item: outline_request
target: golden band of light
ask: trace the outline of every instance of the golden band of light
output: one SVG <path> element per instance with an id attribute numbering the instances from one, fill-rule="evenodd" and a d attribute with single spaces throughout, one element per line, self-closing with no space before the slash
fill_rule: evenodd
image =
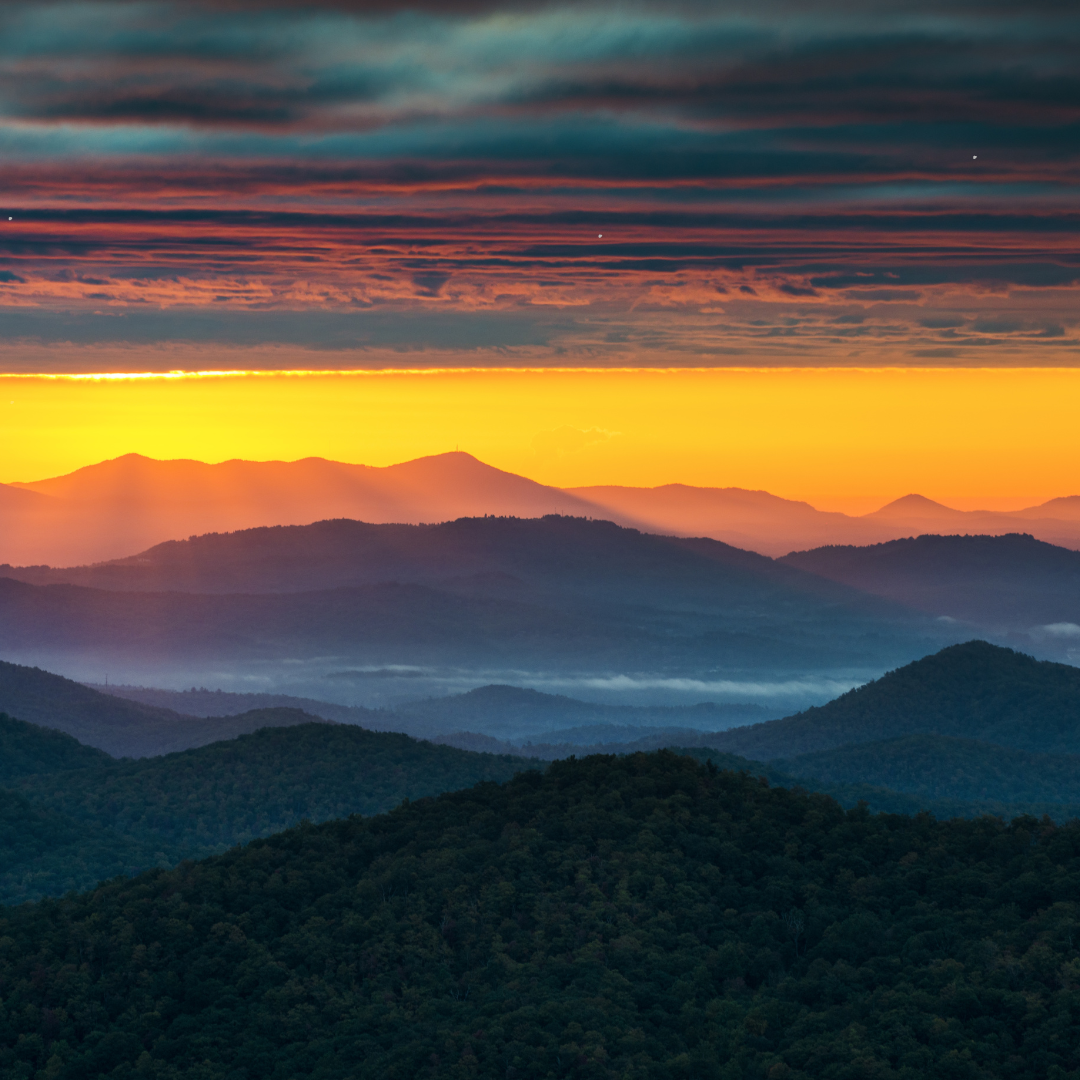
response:
<path id="1" fill-rule="evenodd" d="M 312 455 L 379 466 L 460 447 L 491 464 L 553 485 L 682 483 L 757 488 L 822 504 L 846 498 L 889 498 L 916 490 L 931 497 L 1051 497 L 1080 491 L 1080 444 L 1073 433 L 1080 408 L 1080 369 L 733 368 L 511 369 L 443 368 L 364 371 L 185 371 L 0 376 L 0 449 L 4 481 L 38 479 L 132 451 L 159 458 L 289 460 Z"/>

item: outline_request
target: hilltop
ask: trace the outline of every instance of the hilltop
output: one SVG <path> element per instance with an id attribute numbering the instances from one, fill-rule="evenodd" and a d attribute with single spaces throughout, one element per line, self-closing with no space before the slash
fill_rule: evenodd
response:
<path id="1" fill-rule="evenodd" d="M 0 486 L 0 560 L 21 572 L 40 566 L 71 567 L 128 557 L 160 543 L 194 535 L 233 532 L 267 526 L 305 525 L 329 519 L 351 519 L 374 523 L 423 524 L 485 515 L 530 518 L 557 515 L 597 518 L 663 535 L 705 537 L 772 556 L 828 544 L 871 544 L 927 532 L 998 534 L 1021 531 L 1074 548 L 1080 543 L 1080 515 L 1077 496 L 1064 496 L 1016 512 L 958 511 L 918 495 L 908 495 L 861 517 L 819 510 L 806 502 L 778 497 L 766 491 L 670 484 L 649 488 L 612 485 L 559 489 L 489 465 L 457 450 L 380 468 L 310 457 L 292 462 L 233 460 L 212 464 L 191 460 L 156 460 L 134 453 L 83 467 L 65 475 Z"/>
<path id="2" fill-rule="evenodd" d="M 321 722 L 295 710 L 284 719 L 278 710 L 249 713 L 238 719 L 251 733 L 182 752 L 119 762 L 55 732 L 9 719 L 0 719 L 0 748 L 16 748 L 20 753 L 5 764 L 4 791 L 0 791 L 0 903 L 12 903 L 93 885 L 102 879 L 210 855 L 299 823 L 386 812 L 402 802 L 510 777 L 535 762 L 419 742 L 407 736 Z"/>
<path id="3" fill-rule="evenodd" d="M 170 709 L 117 698 L 39 668 L 0 661 L 0 710 L 23 721 L 68 734 L 87 747 L 96 747 L 114 757 L 146 757 L 230 738 L 266 726 L 284 726 L 301 721 L 296 710 L 259 710 L 242 717 L 204 719 L 180 714 Z"/>
<path id="4" fill-rule="evenodd" d="M 203 537 L 163 545 L 134 561 L 73 572 L 34 572 L 37 584 L 0 576 L 0 646 L 19 659 L 48 655 L 122 659 L 195 657 L 238 664 L 285 658 L 341 657 L 341 665 L 446 665 L 491 670 L 698 670 L 715 666 L 803 671 L 828 667 L 882 667 L 954 638 L 951 630 L 894 603 L 719 542 L 654 536 L 601 521 L 550 516 L 542 519 L 473 518 L 432 526 L 369 525 L 348 520 Z"/>
<path id="5" fill-rule="evenodd" d="M 1080 552 L 1045 543 L 1029 535 L 1015 534 L 999 536 L 926 535 L 865 547 L 827 547 L 792 553 L 780 560 L 786 564 L 935 615 L 949 617 L 993 629 L 1043 632 L 1044 636 L 1052 636 L 1053 628 L 1080 623 Z"/>
<path id="6" fill-rule="evenodd" d="M 575 761 L 401 808 L 388 815 L 300 827 L 207 861 L 103 885 L 92 893 L 0 912 L 0 980 L 5 1008 L 0 1063 L 75 1078 L 133 1075 L 222 1078 L 235 1075 L 381 1078 L 452 1074 L 481 1076 L 740 1076 L 937 1075 L 942 1061 L 992 1079 L 1042 1080 L 1074 1071 L 1078 1041 L 1070 1013 L 1080 879 L 1080 828 L 1027 819 L 936 822 L 930 817 L 878 816 L 663 753 Z"/>
<path id="7" fill-rule="evenodd" d="M 977 740 L 1036 753 L 1080 754 L 1080 668 L 1039 660 L 980 640 L 950 647 L 891 672 L 820 707 L 812 708 L 790 717 L 720 733 L 711 742 L 716 748 L 764 760 L 775 760 L 842 746 L 918 734 L 942 735 Z"/>
<path id="8" fill-rule="evenodd" d="M 0 712 L 0 784 L 7 785 L 16 780 L 41 773 L 55 773 L 107 764 L 112 758 L 101 750 L 84 745 L 70 735 L 16 719 Z"/>

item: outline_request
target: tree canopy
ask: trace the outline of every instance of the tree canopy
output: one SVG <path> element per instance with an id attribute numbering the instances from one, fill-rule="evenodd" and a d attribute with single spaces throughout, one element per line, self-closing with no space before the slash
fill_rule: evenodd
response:
<path id="1" fill-rule="evenodd" d="M 931 816 L 877 815 L 665 752 L 561 761 L 540 772 L 407 804 L 386 815 L 298 827 L 217 857 L 0 913 L 0 1069 L 13 1078 L 159 1077 L 165 1080 L 464 1077 L 833 1078 L 1069 1080 L 1080 1074 L 1080 827 L 1031 818 L 935 821 Z"/>

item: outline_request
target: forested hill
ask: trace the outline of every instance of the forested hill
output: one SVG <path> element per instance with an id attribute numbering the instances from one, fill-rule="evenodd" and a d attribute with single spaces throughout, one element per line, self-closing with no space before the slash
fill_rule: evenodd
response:
<path id="1" fill-rule="evenodd" d="M 711 744 L 726 751 L 764 760 L 787 758 L 844 745 L 869 742 L 922 733 L 973 739 L 1034 752 L 1080 754 L 1080 668 L 1039 660 L 980 640 L 946 648 L 845 694 L 829 703 L 783 719 L 736 729 L 716 735 Z"/>
<path id="2" fill-rule="evenodd" d="M 354 726 L 312 723 L 299 712 L 294 725 L 267 727 L 237 738 L 157 758 L 105 763 L 59 773 L 44 773 L 9 781 L 12 792 L 0 792 L 0 903 L 11 903 L 90 886 L 105 877 L 203 857 L 308 820 L 318 822 L 354 814 L 371 815 L 389 810 L 405 800 L 468 787 L 482 781 L 503 781 L 532 763 L 519 758 L 477 753 L 420 742 L 401 734 L 371 732 Z M 257 712 L 246 717 L 258 727 Z M 32 818 L 33 829 L 21 827 Z"/>
<path id="3" fill-rule="evenodd" d="M 114 757 L 139 757 L 159 755 L 234 737 L 264 727 L 294 724 L 315 719 L 294 708 L 257 709 L 240 716 L 202 718 L 184 715 L 164 707 L 127 700 L 102 693 L 69 679 L 37 668 L 0 661 L 0 710 L 29 723 L 69 734 L 86 746 L 99 748 Z"/>
<path id="4" fill-rule="evenodd" d="M 0 787 L 22 777 L 43 773 L 52 773 L 107 764 L 112 759 L 102 751 L 83 745 L 70 735 L 11 718 L 0 711 Z"/>
<path id="5" fill-rule="evenodd" d="M 774 763 L 790 775 L 834 783 L 869 784 L 932 799 L 995 800 L 1006 803 L 1062 803 L 1080 807 L 1080 756 L 1069 754 L 1039 754 L 970 739 L 920 734 L 875 742 L 854 744 Z"/>
<path id="6" fill-rule="evenodd" d="M 1080 825 L 875 816 L 665 753 L 561 762 L 510 781 L 413 803 L 385 816 L 301 827 L 208 861 L 101 886 L 92 893 L 6 911 L 0 915 L 0 1067 L 7 1076 L 72 1080 L 149 1076 L 177 1080 L 340 1078 L 404 1080 L 420 1077 L 736 1078 L 976 1077 L 988 1080 L 1067 1080 L 1080 1072 Z"/>

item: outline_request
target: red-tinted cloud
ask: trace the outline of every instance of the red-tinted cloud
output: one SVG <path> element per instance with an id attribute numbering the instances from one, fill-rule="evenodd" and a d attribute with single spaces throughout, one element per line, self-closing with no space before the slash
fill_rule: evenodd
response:
<path id="1" fill-rule="evenodd" d="M 708 4 L 554 5 L 240 2 L 229 4 L 112 4 L 108 20 L 75 6 L 8 4 L 0 15 L 0 191 L 0 337 L 46 342 L 211 341 L 245 345 L 284 341 L 318 350 L 457 348 L 485 352 L 491 362 L 798 362 L 1068 362 L 1077 349 L 1076 159 L 1080 121 L 1077 33 L 1069 6 L 988 4 L 758 4 L 740 11 Z"/>

